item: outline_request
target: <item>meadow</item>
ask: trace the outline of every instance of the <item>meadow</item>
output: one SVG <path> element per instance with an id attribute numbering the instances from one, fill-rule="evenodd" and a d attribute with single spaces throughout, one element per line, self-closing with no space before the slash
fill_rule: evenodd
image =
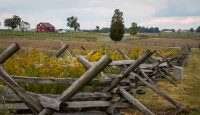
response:
<path id="1" fill-rule="evenodd" d="M 82 41 L 86 41 L 87 38 L 97 38 L 95 39 L 100 40 L 104 38 L 109 38 L 109 35 L 107 33 L 103 34 L 98 33 L 94 32 L 78 32 L 68 31 L 65 33 L 60 34 L 62 33 L 53 32 L 55 33 L 48 32 L 50 33 L 43 32 L 27 31 L 22 32 L 20 31 L 0 31 L 0 39 L 20 39 L 37 40 L 65 40 Z"/>
<path id="2" fill-rule="evenodd" d="M 172 38 L 174 39 L 179 38 L 185 38 L 185 39 L 189 38 L 196 39 L 200 39 L 200 37 L 198 33 L 174 33 L 176 32 L 172 33 L 165 33 L 159 32 L 161 33 L 137 33 L 137 35 L 135 36 L 142 37 L 149 37 L 154 38 L 152 37 L 157 38 L 169 38 L 167 39 Z"/>
<path id="3" fill-rule="evenodd" d="M 124 58 L 118 53 L 116 49 L 119 48 L 123 50 L 131 59 L 136 59 L 140 56 L 142 52 L 148 49 L 154 49 L 158 50 L 165 56 L 177 49 L 172 49 L 167 47 L 159 46 L 136 46 L 131 44 L 123 43 L 116 43 L 118 44 L 99 42 L 87 42 L 79 40 L 79 41 L 75 38 L 71 37 L 70 41 L 66 40 L 70 37 L 66 36 L 66 39 L 60 39 L 60 37 L 55 37 L 61 34 L 51 34 L 41 33 L 32 37 L 35 39 L 20 38 L 21 36 L 14 37 L 20 33 L 11 32 L 11 34 L 5 32 L 0 34 L 0 53 L 4 51 L 8 46 L 14 42 L 19 42 L 21 49 L 13 56 L 2 65 L 8 73 L 12 75 L 19 76 L 23 76 L 52 77 L 61 78 L 72 77 L 77 78 L 81 76 L 86 70 L 77 60 L 75 57 L 76 54 L 83 55 L 87 55 L 91 50 L 95 50 L 96 53 L 88 57 L 88 61 L 96 61 L 102 57 L 103 55 L 107 54 L 114 60 L 123 60 Z M 180 89 L 177 88 L 164 79 L 158 82 L 158 87 L 164 92 L 178 102 L 184 105 L 188 111 L 180 114 L 196 115 L 200 113 L 200 100 L 199 98 L 200 94 L 198 90 L 200 77 L 199 73 L 200 69 L 199 65 L 200 61 L 199 57 L 200 55 L 200 49 L 195 49 L 191 54 L 191 58 L 189 62 L 189 66 L 184 68 L 184 74 L 185 80 L 175 81 L 180 87 Z M 147 88 L 143 88 L 147 93 L 143 95 L 137 95 L 136 98 L 143 104 L 153 112 L 161 115 L 166 114 L 170 115 L 172 114 L 176 114 L 177 110 L 175 107 L 151 90 Z M 67 86 L 62 84 L 48 85 L 41 85 L 35 84 L 31 85 L 25 84 L 20 84 L 25 90 L 37 93 L 53 93 L 51 94 L 61 93 Z M 60 58 L 54 59 L 49 58 L 55 53 L 56 49 L 57 50 L 61 47 L 59 43 L 60 40 L 69 45 L 69 49 L 71 53 L 74 57 L 71 61 L 66 53 L 62 54 Z M 142 114 L 140 111 L 133 109 L 120 110 L 127 115 L 134 115 Z M 114 73 L 118 73 L 121 72 L 117 69 L 110 68 L 106 68 L 105 72 Z M 95 36 L 99 39 L 103 39 L 109 35 L 99 35 L 99 33 L 92 33 L 91 36 Z M 30 37 L 33 33 L 24 33 L 23 37 Z M 45 39 L 40 40 L 38 39 L 45 38 L 50 38 L 51 35 L 56 38 L 51 40 L 48 39 L 44 40 Z M 82 44 L 86 49 L 85 51 L 80 48 Z M 64 65 L 69 65 L 74 63 L 74 66 L 61 66 Z M 82 33 L 85 37 L 88 33 Z M 73 36 L 73 32 L 68 35 Z M 1 84 L 6 85 L 2 81 Z M 6 36 L 6 39 L 2 38 Z"/>
<path id="4" fill-rule="evenodd" d="M 0 31 L 0 40 L 1 38 L 14 39 L 39 39 L 43 40 L 46 39 L 70 39 L 77 40 L 73 38 L 80 38 L 78 39 L 85 38 L 94 37 L 100 40 L 104 38 L 109 38 L 109 33 L 105 33 L 89 32 L 83 32 L 79 31 L 79 32 L 68 31 L 65 33 L 59 34 L 61 33 L 53 32 L 55 33 L 48 32 L 50 33 L 44 32 L 26 31 L 15 31 L 3 30 L 5 31 Z M 128 34 L 125 35 L 124 38 L 133 38 L 137 39 L 137 38 L 141 39 L 150 38 L 183 38 L 188 39 L 186 38 L 196 39 L 200 39 L 200 35 L 197 33 L 191 33 L 193 32 L 185 33 L 164 33 L 161 32 L 157 33 L 137 33 L 134 37 Z"/>

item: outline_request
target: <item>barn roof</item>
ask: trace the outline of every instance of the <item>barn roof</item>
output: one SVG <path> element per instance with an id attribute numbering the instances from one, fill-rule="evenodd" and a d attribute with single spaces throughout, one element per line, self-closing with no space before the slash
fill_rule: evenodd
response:
<path id="1" fill-rule="evenodd" d="M 54 27 L 54 26 L 47 22 L 40 22 L 47 27 Z"/>

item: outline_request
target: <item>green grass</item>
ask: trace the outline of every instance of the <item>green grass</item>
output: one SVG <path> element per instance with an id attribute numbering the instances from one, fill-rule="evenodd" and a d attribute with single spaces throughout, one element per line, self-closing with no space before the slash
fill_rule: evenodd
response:
<path id="1" fill-rule="evenodd" d="M 135 36 L 140 37 L 158 37 L 158 33 L 137 33 L 137 35 Z"/>
<path id="2" fill-rule="evenodd" d="M 199 92 L 200 84 L 200 73 L 199 75 L 200 67 L 200 50 L 194 50 L 191 54 L 191 60 L 189 60 L 189 65 L 188 67 L 184 67 L 184 75 L 185 79 L 183 80 L 175 81 L 180 87 L 180 89 L 175 87 L 171 84 L 165 79 L 162 79 L 158 84 L 159 89 L 163 91 L 166 94 L 177 102 L 183 105 L 184 105 L 187 110 L 187 112 L 184 112 L 180 114 L 182 115 L 186 115 L 184 114 L 191 115 L 200 115 L 200 90 Z M 147 92 L 146 93 L 145 95 L 137 95 L 137 99 L 149 109 L 155 113 L 166 113 L 170 111 L 172 111 L 168 114 L 173 114 L 177 111 L 178 111 L 176 107 L 170 103 L 150 89 L 146 87 L 143 89 Z"/>
<path id="3" fill-rule="evenodd" d="M 65 34 L 61 34 L 54 32 L 55 33 L 39 32 L 35 32 L 27 31 L 23 32 L 19 31 L 0 31 L 0 39 L 31 39 L 44 40 L 48 39 L 63 40 L 61 39 L 66 40 L 76 40 L 81 41 L 87 39 L 85 38 L 90 38 L 94 37 L 98 39 L 99 40 L 104 39 L 102 38 L 107 38 L 110 36 L 107 34 L 100 33 L 78 32 L 66 32 Z"/>
<path id="4" fill-rule="evenodd" d="M 142 38 L 147 38 L 151 37 L 152 39 L 152 37 L 163 38 L 187 38 L 200 39 L 200 36 L 198 36 L 193 33 L 137 33 L 137 35 L 135 36 Z"/>
<path id="5" fill-rule="evenodd" d="M 88 32 L 67 32 L 64 34 L 60 34 L 56 32 L 52 33 L 43 32 L 25 31 L 24 32 L 18 31 L 0 31 L 0 39 L 25 39 L 44 40 L 48 39 L 57 40 L 63 40 L 82 41 L 86 41 L 86 38 L 89 38 L 94 37 L 98 39 L 96 40 L 101 40 L 105 38 L 109 38 L 109 34 L 108 33 L 104 33 Z M 134 37 L 130 35 L 124 35 L 123 39 L 122 40 L 130 39 L 133 40 L 138 39 L 155 38 L 187 38 L 200 39 L 200 36 L 198 36 L 193 33 L 137 33 Z"/>

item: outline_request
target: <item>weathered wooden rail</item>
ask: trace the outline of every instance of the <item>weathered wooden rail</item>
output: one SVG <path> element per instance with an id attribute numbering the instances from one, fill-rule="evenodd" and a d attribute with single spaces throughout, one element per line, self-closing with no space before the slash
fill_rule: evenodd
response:
<path id="1" fill-rule="evenodd" d="M 7 107 L 11 109 L 17 107 L 17 109 L 26 110 L 31 110 L 32 114 L 46 115 L 63 113 L 72 114 L 68 109 L 76 109 L 77 114 L 81 114 L 77 111 L 78 107 L 81 111 L 84 108 L 88 108 L 88 110 L 96 110 L 100 111 L 99 113 L 95 112 L 91 112 L 81 113 L 89 115 L 118 114 L 120 113 L 119 108 L 137 108 L 142 112 L 147 115 L 153 115 L 153 113 L 135 98 L 136 93 L 141 90 L 140 85 L 149 87 L 151 89 L 167 100 L 175 106 L 180 109 L 184 109 L 184 106 L 183 106 L 168 96 L 160 90 L 158 88 L 156 84 L 160 78 L 167 78 L 172 85 L 179 86 L 171 79 L 167 76 L 174 78 L 171 74 L 171 70 L 175 65 L 182 66 L 181 62 L 183 63 L 188 57 L 190 51 L 189 48 L 182 48 L 179 56 L 173 57 L 170 55 L 166 57 L 162 56 L 158 51 L 157 54 L 161 57 L 154 57 L 151 55 L 157 51 L 147 51 L 142 54 L 137 60 L 132 60 L 121 50 L 117 49 L 127 60 L 116 61 L 112 61 L 109 56 L 106 55 L 97 62 L 90 62 L 86 60 L 87 56 L 83 56 L 77 55 L 79 62 L 89 70 L 79 78 L 43 78 L 23 76 L 12 76 L 7 73 L 1 65 L 0 68 L 0 79 L 6 83 L 10 88 L 4 88 L 6 92 L 0 93 L 0 97 L 4 97 L 4 101 L 8 103 L 4 104 L 0 104 L 0 108 L 4 108 Z M 36 94 L 29 92 L 24 91 L 17 83 L 22 83 L 20 82 L 34 84 L 32 83 L 43 84 L 67 84 L 70 86 L 61 94 Z M 17 43 L 13 44 L 0 55 L 0 64 L 3 63 L 19 49 L 20 49 Z M 103 69 L 108 66 L 117 66 L 123 70 L 120 74 L 116 74 L 102 73 Z M 95 81 L 99 81 L 99 86 L 96 87 L 96 92 L 92 92 L 88 93 L 84 92 L 79 92 L 84 88 L 91 89 L 92 87 L 90 84 Z M 54 58 L 59 57 L 63 52 L 67 50 L 67 53 L 72 56 L 67 49 L 69 46 L 62 44 L 62 48 L 51 57 Z M 100 79 L 96 79 L 94 78 L 99 75 L 103 77 Z M 88 55 L 92 55 L 95 51 L 91 51 Z M 82 46 L 84 50 L 85 48 Z"/>

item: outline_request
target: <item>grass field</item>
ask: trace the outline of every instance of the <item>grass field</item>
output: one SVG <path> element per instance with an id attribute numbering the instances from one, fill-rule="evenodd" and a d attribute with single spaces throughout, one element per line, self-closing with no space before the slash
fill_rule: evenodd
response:
<path id="1" fill-rule="evenodd" d="M 67 32 L 64 34 L 60 34 L 55 32 L 55 33 L 38 32 L 24 31 L 26 32 L 16 31 L 0 31 L 0 39 L 26 39 L 35 40 L 33 39 L 42 40 L 50 39 L 57 40 L 74 40 L 79 41 L 77 40 L 83 41 L 87 38 L 92 38 L 94 37 L 98 39 L 96 40 L 101 40 L 103 38 L 108 38 L 108 34 L 91 33 L 87 32 Z"/>
<path id="2" fill-rule="evenodd" d="M 194 50 L 191 54 L 191 60 L 189 60 L 189 65 L 188 67 L 184 67 L 184 74 L 185 78 L 184 80 L 176 81 L 180 87 L 180 89 L 177 88 L 172 85 L 166 80 L 161 80 L 158 85 L 160 89 L 168 95 L 173 99 L 182 104 L 186 107 L 188 111 L 180 114 L 185 115 L 185 114 L 190 115 L 196 115 L 200 114 L 200 93 L 199 89 L 200 85 L 199 80 L 200 82 L 200 73 L 199 75 L 200 68 L 199 63 L 200 65 L 200 50 L 196 49 L 198 50 Z M 161 115 L 170 115 L 175 114 L 179 111 L 174 106 L 161 97 L 151 90 L 147 88 L 145 88 L 146 94 L 144 95 L 137 95 L 136 98 L 149 109 L 155 113 Z M 33 40 L 23 39 L 14 39 L 16 38 L 10 39 L 0 39 L 0 48 L 1 52 L 6 48 L 12 44 L 14 42 L 18 42 L 24 51 L 25 49 L 28 53 L 33 47 L 36 47 L 42 51 L 47 52 L 54 52 L 60 48 L 61 47 L 59 43 L 60 39 L 50 40 L 36 40 L 41 36 L 36 36 L 37 39 Z M 86 47 L 85 48 L 90 50 L 93 49 L 98 49 L 103 47 L 103 43 L 99 42 L 85 42 L 73 40 L 69 41 L 65 40 L 63 40 L 63 42 L 69 45 L 69 50 L 76 49 L 80 49 L 81 44 L 82 45 Z M 122 43 L 120 42 L 116 44 L 110 43 L 106 43 L 108 47 L 106 48 L 110 48 L 114 50 L 118 48 L 124 49 L 126 46 L 129 50 L 130 49 L 134 48 L 132 44 Z M 134 115 L 132 114 L 138 115 L 143 114 L 137 110 L 133 109 L 126 109 L 121 111 L 128 115 Z M 14 33 L 13 31 L 12 35 L 0 34 L 5 37 L 8 38 L 15 34 Z M 151 47 L 145 46 L 144 49 L 156 49 L 159 47 Z M 181 39 L 180 40 L 175 42 L 180 42 L 185 40 Z M 101 39 L 108 36 L 109 35 L 98 38 Z M 46 37 L 45 35 L 41 37 Z M 185 41 L 186 42 L 191 42 L 189 41 Z M 151 40 L 153 39 L 149 39 L 147 40 Z M 43 34 L 42 32 L 41 35 Z M 74 33 L 69 33 L 72 34 Z"/>
<path id="3" fill-rule="evenodd" d="M 180 89 L 175 87 L 166 80 L 164 79 L 158 83 L 158 87 L 173 99 L 185 106 L 187 110 L 186 112 L 181 113 L 181 115 L 200 115 L 200 93 L 199 89 L 200 85 L 200 73 L 199 75 L 200 68 L 199 63 L 200 65 L 200 50 L 194 50 L 191 54 L 191 60 L 189 61 L 189 65 L 188 67 L 184 67 L 184 75 L 185 79 L 184 80 L 176 81 L 180 87 Z M 155 113 L 159 115 L 174 115 L 179 112 L 178 111 L 175 106 L 174 106 L 170 103 L 154 92 L 150 89 L 149 88 L 145 88 L 146 94 L 142 95 L 137 95 L 136 98 L 148 108 Z M 142 113 L 137 110 L 129 109 L 125 109 L 127 110 L 122 110 L 128 115 L 142 115 Z"/>
<path id="4" fill-rule="evenodd" d="M 143 38 L 147 37 L 151 37 L 152 39 L 152 37 L 157 38 L 175 38 L 173 39 L 178 38 L 187 38 L 185 39 L 189 38 L 196 39 L 200 39 L 200 35 L 195 33 L 165 33 L 159 32 L 161 33 L 137 33 L 137 35 L 135 36 L 141 37 L 145 37 Z"/>

